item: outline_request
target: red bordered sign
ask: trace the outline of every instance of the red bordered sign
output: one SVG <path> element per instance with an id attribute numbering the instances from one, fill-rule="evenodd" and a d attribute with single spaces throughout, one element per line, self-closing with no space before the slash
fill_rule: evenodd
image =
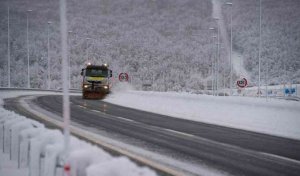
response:
<path id="1" fill-rule="evenodd" d="M 248 83 L 246 78 L 241 78 L 243 79 L 237 80 L 237 85 L 239 88 L 243 88 L 247 87 Z"/>
<path id="2" fill-rule="evenodd" d="M 124 81 L 128 81 L 129 79 L 129 77 L 127 73 L 120 73 L 119 76 L 119 81 L 123 82 Z"/>

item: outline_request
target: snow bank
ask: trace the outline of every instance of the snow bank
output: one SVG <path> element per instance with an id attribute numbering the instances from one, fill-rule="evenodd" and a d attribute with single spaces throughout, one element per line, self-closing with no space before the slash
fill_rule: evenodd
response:
<path id="1" fill-rule="evenodd" d="M 115 92 L 107 97 L 105 101 L 111 103 L 151 112 L 162 114 L 179 118 L 202 122 L 235 128 L 248 130 L 263 133 L 280 136 L 297 139 L 300 139 L 300 103 L 298 102 L 274 99 L 269 99 L 267 102 L 265 98 L 237 97 L 218 97 L 206 95 L 200 95 L 185 93 L 165 92 L 167 93 L 159 92 L 129 91 Z"/>
<path id="2" fill-rule="evenodd" d="M 132 85 L 126 82 L 116 82 L 113 86 L 111 91 L 114 93 L 119 93 L 131 91 L 134 91 L 135 89 Z"/>
<path id="3" fill-rule="evenodd" d="M 136 165 L 131 162 L 130 161 L 128 158 L 122 157 L 120 158 L 111 160 L 107 162 L 103 162 L 98 164 L 92 165 L 87 168 L 87 175 L 92 176 L 100 176 L 98 175 L 105 176 L 121 176 L 125 174 L 123 173 L 132 173 L 129 175 L 134 176 L 146 176 L 144 175 L 154 176 L 156 175 L 147 168 L 143 168 L 141 169 L 136 167 Z M 107 169 L 102 169 L 102 168 L 106 168 Z M 116 168 L 117 165 L 117 170 Z"/>
<path id="4" fill-rule="evenodd" d="M 63 134 L 58 130 L 51 130 L 47 129 L 41 124 L 35 121 L 6 110 L 0 105 L 0 147 L 4 146 L 0 152 L 0 175 L 21 176 L 37 176 L 41 175 L 46 176 L 62 175 L 63 167 L 63 163 L 61 163 L 63 156 Z M 113 157 L 101 149 L 97 147 L 71 136 L 70 149 L 70 153 L 69 160 L 65 162 L 70 164 L 72 175 L 89 176 L 99 175 L 108 176 L 121 176 L 125 175 L 136 176 L 153 176 L 157 174 L 153 171 L 144 167 L 140 167 L 128 159 L 123 157 Z M 33 92 L 27 93 L 15 92 L 13 93 L 0 93 L 0 103 L 5 98 L 13 97 L 24 94 L 36 94 Z"/>

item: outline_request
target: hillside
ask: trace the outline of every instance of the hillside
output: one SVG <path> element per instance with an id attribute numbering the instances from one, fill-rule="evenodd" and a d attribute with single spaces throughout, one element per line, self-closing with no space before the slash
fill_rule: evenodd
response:
<path id="1" fill-rule="evenodd" d="M 152 84 L 153 89 L 159 91 L 173 90 L 178 91 L 186 91 L 204 89 L 205 85 L 210 85 L 211 66 L 213 54 L 212 41 L 212 32 L 207 29 L 215 25 L 212 19 L 212 5 L 211 0 L 86 0 L 69 0 L 68 9 L 69 31 L 69 41 L 71 65 L 71 80 L 73 88 L 79 88 L 81 79 L 80 71 L 84 64 L 90 61 L 97 64 L 108 63 L 114 71 L 115 76 L 121 72 L 128 72 L 133 85 L 140 89 L 143 84 Z M 58 1 L 38 0 L 25 1 L 21 0 L 2 0 L 0 4 L 0 14 L 1 18 L 0 29 L 0 86 L 7 86 L 7 7 L 10 6 L 11 60 L 12 64 L 11 71 L 12 75 L 11 82 L 13 87 L 26 87 L 27 80 L 26 9 L 34 10 L 28 14 L 29 20 L 29 39 L 31 86 L 37 88 L 46 88 L 47 82 L 47 21 L 53 21 L 49 26 L 51 68 L 51 87 L 55 89 L 61 87 L 61 66 L 59 20 L 59 8 Z M 300 0 L 263 0 L 262 33 L 262 83 L 264 85 L 267 71 L 266 65 L 269 64 L 269 84 L 277 84 L 291 82 L 300 83 L 300 21 Z M 251 84 L 256 84 L 258 77 L 259 1 L 233 0 L 233 48 L 235 52 L 240 54 L 244 60 L 243 64 L 251 76 L 250 80 Z M 225 73 L 229 75 L 229 63 L 224 51 L 221 51 L 221 72 L 225 67 Z M 230 7 L 223 6 L 222 10 L 229 37 L 229 17 Z M 225 80 L 228 84 L 228 75 Z M 220 84 L 224 81 L 220 79 Z"/>
<path id="2" fill-rule="evenodd" d="M 266 84 L 266 77 L 269 84 L 296 83 L 300 83 L 300 17 L 300 0 L 262 0 L 262 39 L 261 62 L 262 84 Z M 244 64 L 247 71 L 251 73 L 253 82 L 258 82 L 258 59 L 259 37 L 259 0 L 254 1 L 244 0 L 232 0 L 233 4 L 233 47 L 236 52 L 240 53 L 244 59 Z M 223 13 L 226 20 L 228 35 L 230 30 L 230 7 L 223 6 Z M 267 76 L 267 69 L 269 70 L 269 74 Z"/>
<path id="3" fill-rule="evenodd" d="M 89 0 L 85 1 L 77 0 L 70 0 L 68 6 L 69 30 L 73 31 L 69 37 L 72 72 L 72 87 L 80 87 L 80 70 L 88 60 L 97 63 L 107 62 L 112 68 L 115 74 L 127 71 L 132 78 L 133 84 L 139 87 L 145 83 L 153 83 L 153 87 L 157 90 L 170 90 L 199 89 L 201 85 L 201 78 L 207 78 L 210 53 L 210 32 L 208 28 L 211 18 L 211 4 L 209 0 L 198 1 L 194 0 L 164 0 L 160 1 L 138 0 L 116 0 L 112 1 L 106 0 Z M 27 64 L 26 31 L 26 10 L 29 6 L 34 11 L 29 14 L 29 31 L 31 74 L 32 72 L 31 86 L 46 88 L 47 50 L 47 21 L 53 22 L 50 26 L 50 45 L 51 67 L 52 88 L 60 87 L 60 46 L 58 5 L 56 1 L 36 0 L 30 1 L 30 5 L 25 3 L 21 0 L 10 2 L 11 12 L 11 34 L 12 82 L 12 86 L 21 87 L 26 84 L 27 67 L 23 67 Z M 7 41 L 7 2 L 1 1 L 1 66 L 1 75 L 6 75 Z M 7 77 L 1 76 L 1 85 L 5 86 Z"/>

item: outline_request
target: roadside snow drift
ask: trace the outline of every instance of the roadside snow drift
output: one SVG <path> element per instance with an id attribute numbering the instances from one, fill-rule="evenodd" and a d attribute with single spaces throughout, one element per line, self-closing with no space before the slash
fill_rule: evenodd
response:
<path id="1" fill-rule="evenodd" d="M 155 92 L 135 91 L 125 84 L 121 84 L 104 100 L 107 102 L 141 110 L 162 114 L 179 118 L 202 122 L 224 126 L 252 131 L 290 138 L 300 139 L 300 103 L 298 102 L 275 99 L 268 99 L 267 102 L 265 98 L 237 97 L 218 97 L 207 95 L 201 95 L 185 93 L 167 92 Z"/>

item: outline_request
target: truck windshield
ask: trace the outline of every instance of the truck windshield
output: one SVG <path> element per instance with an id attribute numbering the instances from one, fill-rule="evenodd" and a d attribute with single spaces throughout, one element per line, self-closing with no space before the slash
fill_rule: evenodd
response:
<path id="1" fill-rule="evenodd" d="M 107 77 L 108 75 L 108 71 L 106 68 L 105 70 L 101 69 L 97 69 L 93 68 L 94 69 L 89 68 L 91 69 L 86 69 L 86 76 L 95 77 Z"/>

